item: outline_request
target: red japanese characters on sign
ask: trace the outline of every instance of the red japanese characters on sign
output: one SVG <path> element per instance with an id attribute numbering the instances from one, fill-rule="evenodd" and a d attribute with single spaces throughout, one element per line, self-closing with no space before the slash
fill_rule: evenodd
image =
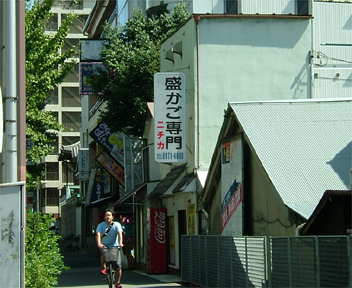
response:
<path id="1" fill-rule="evenodd" d="M 186 157 L 185 150 L 185 77 L 183 73 L 157 73 L 154 77 L 154 85 L 155 129 L 155 161 L 163 163 L 168 162 L 184 162 Z"/>

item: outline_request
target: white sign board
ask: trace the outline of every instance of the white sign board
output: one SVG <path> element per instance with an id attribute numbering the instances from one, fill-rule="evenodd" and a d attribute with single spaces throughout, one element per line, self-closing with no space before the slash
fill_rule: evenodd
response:
<path id="1" fill-rule="evenodd" d="M 156 73 L 154 76 L 154 109 L 155 125 L 154 129 L 155 161 L 161 163 L 185 162 L 186 158 L 185 141 L 185 76 L 183 73 L 171 72 L 169 73 Z"/>

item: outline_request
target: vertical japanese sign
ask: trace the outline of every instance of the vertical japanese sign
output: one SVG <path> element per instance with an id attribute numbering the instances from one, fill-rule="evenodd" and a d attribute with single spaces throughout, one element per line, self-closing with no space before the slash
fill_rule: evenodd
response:
<path id="1" fill-rule="evenodd" d="M 221 179 L 222 193 L 222 210 L 221 225 L 222 235 L 227 236 L 242 236 L 243 234 L 242 228 L 243 224 L 242 208 L 243 190 L 242 177 L 243 179 L 243 153 L 241 136 L 238 136 L 233 139 L 222 143 L 222 175 Z"/>
<path id="2" fill-rule="evenodd" d="M 187 207 L 187 235 L 196 235 L 196 209 L 195 204 L 188 204 Z"/>
<path id="3" fill-rule="evenodd" d="M 182 73 L 170 72 L 172 73 L 156 73 L 154 76 L 154 105 L 155 109 L 154 113 L 155 117 L 155 125 L 154 129 L 155 137 L 155 161 L 161 163 L 182 162 L 186 161 L 185 141 L 185 75 Z"/>

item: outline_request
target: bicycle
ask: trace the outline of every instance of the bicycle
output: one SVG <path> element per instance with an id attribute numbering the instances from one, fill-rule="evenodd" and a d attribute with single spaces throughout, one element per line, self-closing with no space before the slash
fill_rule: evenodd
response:
<path id="1" fill-rule="evenodd" d="M 107 247 L 103 248 L 102 253 L 104 261 L 106 264 L 107 271 L 106 278 L 109 288 L 113 288 L 115 284 L 115 280 L 116 260 L 117 262 L 119 256 L 118 254 L 121 249 L 121 247 L 117 246 L 119 247 Z"/>

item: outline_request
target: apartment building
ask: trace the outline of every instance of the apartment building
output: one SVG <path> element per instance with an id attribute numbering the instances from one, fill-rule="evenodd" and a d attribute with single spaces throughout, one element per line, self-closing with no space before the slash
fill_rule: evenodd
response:
<path id="1" fill-rule="evenodd" d="M 79 191 L 79 182 L 74 176 L 76 165 L 74 160 L 80 141 L 81 111 L 81 98 L 79 92 L 79 52 L 74 56 L 77 61 L 75 68 L 54 91 L 50 91 L 45 109 L 52 112 L 56 117 L 59 123 L 63 125 L 64 129 L 58 133 L 54 149 L 44 160 L 45 164 L 45 178 L 40 188 L 38 200 L 39 204 L 38 209 L 45 213 L 51 213 L 60 218 L 60 197 L 66 198 L 65 195 Z M 77 15 L 67 36 L 63 47 L 59 53 L 63 53 L 73 46 L 79 47 L 80 39 L 87 37 L 83 35 L 83 28 L 95 0 L 82 0 L 78 1 L 64 0 L 56 0 L 52 8 L 53 17 L 47 24 L 45 33 L 50 34 L 56 32 L 62 21 L 66 18 L 68 14 L 72 13 Z M 62 154 L 59 159 L 58 154 Z M 74 231 L 69 232 L 74 234 Z"/>

